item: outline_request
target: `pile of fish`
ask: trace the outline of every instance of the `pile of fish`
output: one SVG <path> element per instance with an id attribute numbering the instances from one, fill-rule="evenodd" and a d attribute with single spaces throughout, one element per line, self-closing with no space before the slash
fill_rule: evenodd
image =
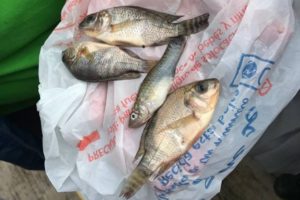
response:
<path id="1" fill-rule="evenodd" d="M 139 88 L 138 95 L 129 120 L 129 127 L 134 128 L 139 127 L 146 123 L 140 142 L 139 149 L 135 157 L 135 161 L 139 160 L 137 166 L 126 181 L 121 192 L 120 197 L 127 199 L 131 197 L 149 180 L 153 180 L 160 175 L 179 159 L 182 155 L 186 153 L 207 127 L 213 115 L 219 97 L 220 85 L 218 79 L 210 79 L 194 82 L 184 86 L 169 94 L 175 74 L 177 64 L 184 50 L 187 36 L 201 31 L 208 27 L 209 14 L 204 14 L 195 18 L 177 22 L 182 16 L 173 15 L 139 7 L 129 6 L 123 6 L 106 9 L 87 16 L 79 25 L 79 30 L 98 42 L 86 41 L 76 44 L 62 52 L 62 60 L 71 73 L 78 79 L 89 82 L 96 82 L 139 78 L 141 73 L 148 73 Z M 167 44 L 167 48 L 159 61 L 153 60 L 145 60 L 123 47 L 148 47 Z"/>

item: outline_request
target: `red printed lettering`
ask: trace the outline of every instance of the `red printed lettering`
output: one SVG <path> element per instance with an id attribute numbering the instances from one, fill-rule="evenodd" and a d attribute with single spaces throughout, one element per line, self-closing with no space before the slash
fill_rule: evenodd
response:
<path id="1" fill-rule="evenodd" d="M 222 30 L 219 27 L 218 29 L 214 31 L 212 35 L 207 39 L 203 41 L 203 42 L 198 45 L 198 49 L 201 54 L 203 51 L 211 46 L 213 46 L 217 41 L 221 40 L 221 35 L 223 35 L 224 34 Z"/>
<path id="2" fill-rule="evenodd" d="M 109 127 L 108 132 L 109 133 L 113 133 L 117 132 L 119 125 L 119 123 L 117 122 L 115 122 Z"/>
<path id="3" fill-rule="evenodd" d="M 183 71 L 184 71 L 184 69 L 188 66 L 187 63 L 184 64 L 176 67 L 176 71 L 175 74 L 177 74 Z"/>
<path id="4" fill-rule="evenodd" d="M 126 110 L 120 117 L 119 115 L 119 119 L 120 123 L 124 124 L 126 120 L 127 119 L 128 119 L 131 113 L 131 109 Z"/>
<path id="5" fill-rule="evenodd" d="M 82 140 L 77 144 L 78 149 L 81 151 L 83 151 L 88 145 L 97 140 L 100 139 L 100 135 L 98 131 L 96 130 L 94 131 L 90 134 L 86 136 L 84 136 Z"/>
<path id="6" fill-rule="evenodd" d="M 110 153 L 114 148 L 116 145 L 116 137 L 114 136 L 109 142 L 108 144 L 104 145 L 104 147 L 97 149 L 97 150 L 90 154 L 90 153 L 87 154 L 87 158 L 89 162 L 91 162 L 99 159 Z"/>
<path id="7" fill-rule="evenodd" d="M 194 61 L 197 54 L 198 53 L 194 52 L 190 55 L 189 59 L 192 61 Z"/>
<path id="8" fill-rule="evenodd" d="M 128 108 L 128 106 L 134 103 L 137 96 L 137 93 L 135 93 L 129 97 L 127 97 L 123 100 L 121 102 L 122 107 L 124 108 Z"/>
<path id="9" fill-rule="evenodd" d="M 263 83 L 261 87 L 258 91 L 258 92 L 260 96 L 264 96 L 271 90 L 272 86 L 272 85 L 271 81 L 267 78 L 264 83 Z"/>
<path id="10" fill-rule="evenodd" d="M 244 15 L 247 8 L 247 5 L 245 5 L 242 9 L 242 10 L 238 12 L 233 16 L 230 18 L 232 23 L 235 24 L 239 23 L 242 19 Z"/>
<path id="11" fill-rule="evenodd" d="M 221 24 L 223 27 L 225 31 L 231 27 L 231 25 L 230 24 L 223 21 L 222 20 Z"/>

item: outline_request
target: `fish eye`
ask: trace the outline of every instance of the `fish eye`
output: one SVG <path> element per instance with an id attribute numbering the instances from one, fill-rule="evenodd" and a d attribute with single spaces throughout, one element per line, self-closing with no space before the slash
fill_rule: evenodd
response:
<path id="1" fill-rule="evenodd" d="M 87 15 L 86 21 L 90 22 L 95 20 L 96 16 L 93 14 L 88 16 Z"/>
<path id="2" fill-rule="evenodd" d="M 131 115 L 131 119 L 134 120 L 135 120 L 139 117 L 138 116 L 137 114 L 133 112 Z"/>
<path id="3" fill-rule="evenodd" d="M 208 90 L 207 84 L 201 83 L 196 86 L 196 91 L 200 93 L 203 93 L 207 91 L 207 88 Z"/>

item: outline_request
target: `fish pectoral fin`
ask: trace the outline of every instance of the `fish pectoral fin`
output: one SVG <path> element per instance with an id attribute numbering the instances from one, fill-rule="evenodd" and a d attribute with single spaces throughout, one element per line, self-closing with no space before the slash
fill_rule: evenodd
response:
<path id="1" fill-rule="evenodd" d="M 152 182 L 162 173 L 162 166 L 160 166 L 160 167 L 155 170 L 157 171 L 153 171 L 155 172 L 150 176 L 148 180 Z"/>
<path id="2" fill-rule="evenodd" d="M 193 114 L 193 115 L 196 119 L 201 120 L 202 114 L 202 113 L 194 111 Z M 199 120 L 199 122 L 200 122 L 200 121 Z"/>
<path id="3" fill-rule="evenodd" d="M 133 25 L 133 23 L 141 20 L 136 20 L 133 22 L 133 21 L 128 20 L 117 24 L 112 24 L 111 27 L 111 31 L 112 33 L 122 31 L 124 29 L 129 27 Z"/>
<path id="4" fill-rule="evenodd" d="M 114 45 L 119 46 L 123 46 L 132 47 L 137 46 L 132 44 L 132 43 L 124 41 L 118 40 L 114 40 L 113 43 Z"/>

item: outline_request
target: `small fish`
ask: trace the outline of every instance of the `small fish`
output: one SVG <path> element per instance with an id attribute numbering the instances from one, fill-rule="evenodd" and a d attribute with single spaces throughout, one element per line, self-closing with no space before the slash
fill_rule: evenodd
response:
<path id="1" fill-rule="evenodd" d="M 177 64 L 184 49 L 186 40 L 184 36 L 180 36 L 172 39 L 169 44 L 164 54 L 159 62 L 156 66 L 152 68 L 145 78 L 140 86 L 135 104 L 134 104 L 131 115 L 129 121 L 129 127 L 134 128 L 138 127 L 142 125 L 151 118 L 155 111 L 162 105 L 165 100 L 170 89 L 174 78 Z"/>
<path id="2" fill-rule="evenodd" d="M 209 15 L 208 13 L 202 15 L 191 19 L 176 23 L 174 21 L 178 20 L 181 16 L 172 15 L 144 8 L 133 6 L 125 6 L 121 7 L 116 7 L 107 9 L 87 16 L 79 25 L 79 29 L 89 36 L 111 45 L 128 46 L 137 46 L 141 47 L 162 45 L 168 43 L 171 38 L 183 35 L 190 35 L 202 31 L 209 25 L 208 21 Z"/>
<path id="3" fill-rule="evenodd" d="M 151 68 L 157 64 L 157 61 L 149 60 L 144 60 L 140 58 L 132 52 L 128 50 L 124 49 L 120 49 L 119 47 L 111 46 L 106 44 L 91 42 L 83 42 L 66 49 L 62 53 L 62 60 L 66 66 L 69 70 L 77 79 L 90 82 L 95 82 L 113 80 L 134 79 L 140 77 L 140 73 L 144 73 L 148 72 Z"/>
<path id="4" fill-rule="evenodd" d="M 178 89 L 171 93 L 163 105 L 150 120 L 144 130 L 141 137 L 139 149 L 135 157 L 135 161 L 141 157 L 140 161 L 126 181 L 119 196 L 128 199 L 131 197 L 145 184 L 147 180 L 151 181 L 166 171 L 170 167 L 183 155 L 188 151 L 205 130 L 210 122 L 219 98 L 220 86 L 218 79 L 209 79 L 192 83 Z"/>

